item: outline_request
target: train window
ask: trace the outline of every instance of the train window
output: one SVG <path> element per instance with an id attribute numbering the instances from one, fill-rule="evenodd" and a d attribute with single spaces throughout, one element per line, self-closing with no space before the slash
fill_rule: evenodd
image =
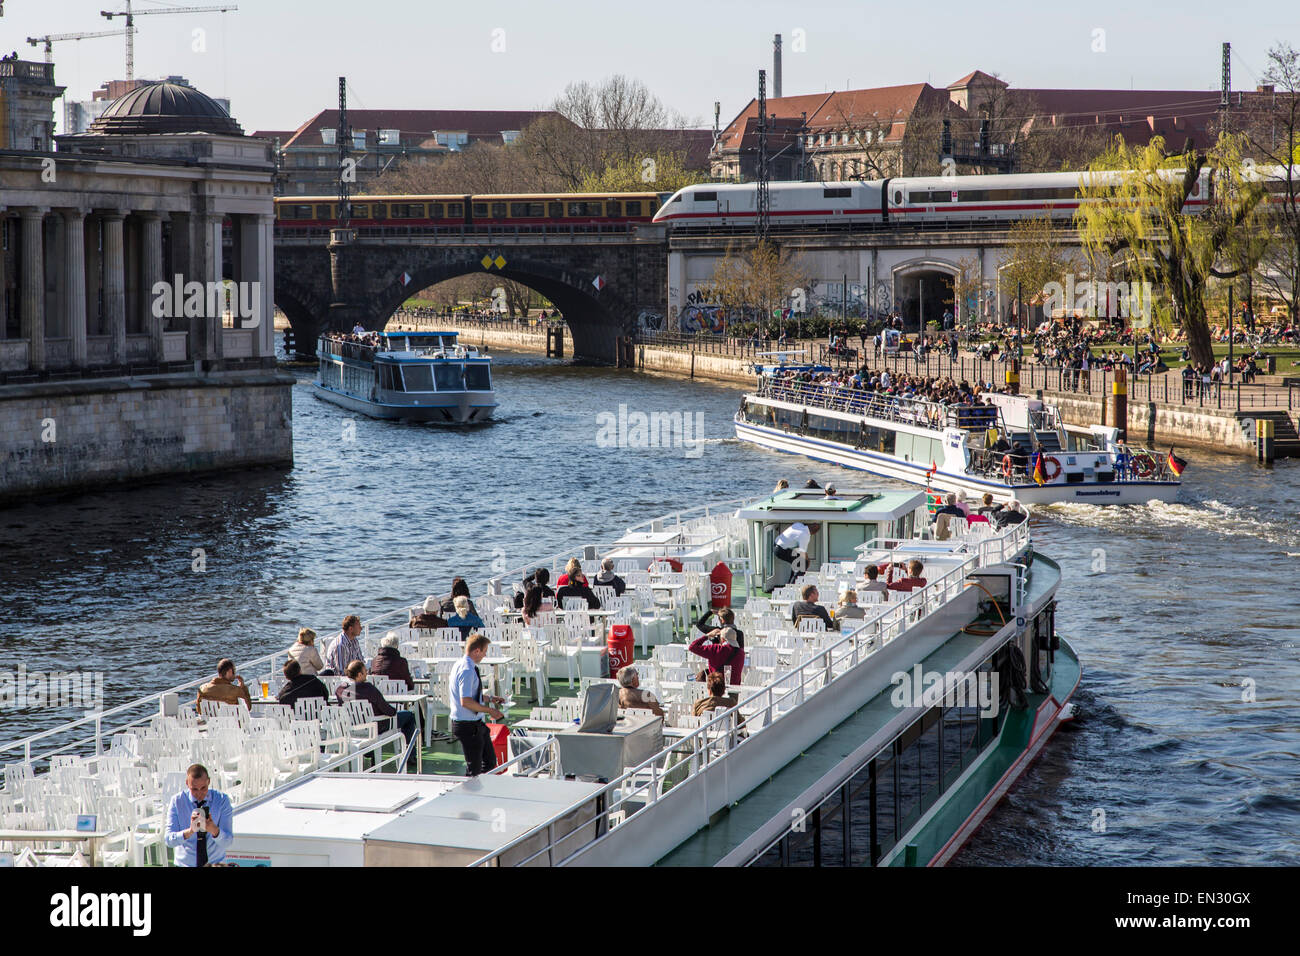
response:
<path id="1" fill-rule="evenodd" d="M 824 198 L 830 199 L 837 198 L 851 198 L 851 188 L 827 188 L 823 190 Z"/>
<path id="2" fill-rule="evenodd" d="M 510 203 L 510 216 L 521 218 L 526 217 L 528 214 L 527 210 L 528 204 L 520 202 L 521 203 Z"/>
<path id="3" fill-rule="evenodd" d="M 718 198 L 717 192 L 713 191 L 708 191 L 706 192 L 698 192 L 694 194 L 694 202 L 716 202 Z"/>
<path id="4" fill-rule="evenodd" d="M 354 204 L 351 211 L 353 218 L 369 218 L 369 204 Z"/>
<path id="5" fill-rule="evenodd" d="M 507 204 L 503 202 L 492 203 L 491 208 L 491 212 L 492 218 L 501 219 L 506 218 L 507 212 Z"/>
<path id="6" fill-rule="evenodd" d="M 373 204 L 372 218 L 376 220 L 385 220 L 387 217 L 387 204 L 378 203 Z"/>
<path id="7" fill-rule="evenodd" d="M 675 203 L 682 201 L 683 197 L 681 193 L 678 193 L 671 201 Z"/>
<path id="8" fill-rule="evenodd" d="M 390 205 L 389 210 L 391 217 L 395 219 L 412 219 L 424 217 L 424 208 L 423 204 L 399 204 L 395 203 Z"/>
<path id="9" fill-rule="evenodd" d="M 446 207 L 446 218 L 453 219 L 463 218 L 464 214 L 464 203 L 456 202 L 458 203 L 448 203 Z"/>
<path id="10" fill-rule="evenodd" d="M 312 216 L 312 206 L 309 204 L 290 204 L 278 206 L 277 210 L 280 214 L 280 218 L 291 220 L 299 220 L 310 219 Z"/>
<path id="11" fill-rule="evenodd" d="M 568 217 L 585 217 L 591 215 L 599 215 L 599 203 L 572 202 L 568 202 Z"/>
<path id="12" fill-rule="evenodd" d="M 488 213 L 488 204 L 476 202 L 472 204 L 472 212 L 475 217 L 487 217 Z"/>
<path id="13" fill-rule="evenodd" d="M 893 202 L 897 205 L 901 205 L 903 201 L 903 196 L 901 191 L 896 191 L 893 195 Z"/>
<path id="14" fill-rule="evenodd" d="M 429 218 L 440 219 L 444 217 L 444 207 L 442 203 L 430 203 L 428 207 L 429 211 Z"/>
<path id="15" fill-rule="evenodd" d="M 547 217 L 553 219 L 562 218 L 564 214 L 563 209 L 563 203 L 557 202 L 547 202 Z"/>
<path id="16" fill-rule="evenodd" d="M 316 207 L 316 218 L 323 220 L 331 219 L 335 218 L 332 206 L 328 204 L 321 204 Z"/>
<path id="17" fill-rule="evenodd" d="M 510 213 L 511 217 L 524 218 L 539 218 L 544 216 L 544 203 L 533 203 L 521 202 L 521 203 L 510 203 Z"/>
<path id="18" fill-rule="evenodd" d="M 641 201 L 627 201 L 625 204 L 625 211 L 627 216 L 642 216 L 642 205 Z"/>
<path id="19" fill-rule="evenodd" d="M 618 218 L 622 215 L 620 202 L 616 201 L 610 201 L 605 204 L 605 216 L 612 218 Z"/>

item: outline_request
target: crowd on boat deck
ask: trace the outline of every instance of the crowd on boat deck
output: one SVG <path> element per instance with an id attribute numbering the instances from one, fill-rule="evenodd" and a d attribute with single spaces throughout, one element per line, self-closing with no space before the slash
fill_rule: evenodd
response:
<path id="1" fill-rule="evenodd" d="M 343 343 L 353 343 L 377 348 L 381 343 L 380 333 L 376 331 L 368 331 L 358 324 L 349 332 L 342 332 L 332 331 L 323 333 L 326 340 Z"/>
<path id="2" fill-rule="evenodd" d="M 866 392 L 890 398 L 932 403 L 940 408 L 986 404 L 988 392 L 1006 392 L 1005 387 L 999 388 L 992 383 L 972 384 L 966 380 L 957 381 L 951 378 L 890 371 L 886 369 L 874 370 L 866 365 L 856 371 L 814 371 L 807 369 L 775 369 L 769 381 L 776 385 L 809 386 L 822 389 L 828 399 L 854 392 Z"/>

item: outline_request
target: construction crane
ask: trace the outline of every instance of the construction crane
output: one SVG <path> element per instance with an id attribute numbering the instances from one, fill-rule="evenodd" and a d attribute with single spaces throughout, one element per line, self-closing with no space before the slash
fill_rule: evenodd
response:
<path id="1" fill-rule="evenodd" d="M 27 42 L 33 46 L 44 44 L 45 60 L 48 63 L 52 62 L 52 46 L 53 42 L 68 40 L 80 40 L 84 39 L 125 35 L 127 30 L 58 34 L 38 37 L 27 37 Z"/>
<path id="2" fill-rule="evenodd" d="M 224 12 L 238 10 L 237 6 L 232 4 L 140 10 L 132 11 L 132 0 L 124 0 L 125 10 L 117 11 L 101 11 L 101 15 L 110 20 L 118 16 L 124 16 L 126 20 L 126 78 L 128 82 L 134 80 L 134 17 L 144 15 L 154 15 L 211 12 Z"/>

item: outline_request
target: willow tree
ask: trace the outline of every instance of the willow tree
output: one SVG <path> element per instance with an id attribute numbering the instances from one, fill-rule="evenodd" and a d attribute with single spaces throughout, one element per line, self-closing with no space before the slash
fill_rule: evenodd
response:
<path id="1" fill-rule="evenodd" d="M 1258 246 L 1249 237 L 1268 229 L 1263 206 L 1264 186 L 1243 161 L 1243 139 L 1223 133 L 1214 147 L 1205 152 L 1189 149 L 1181 154 L 1167 154 L 1162 137 L 1154 137 L 1147 146 L 1129 146 L 1120 138 L 1083 173 L 1079 189 L 1081 202 L 1075 216 L 1081 242 L 1088 258 L 1126 256 L 1133 278 L 1146 281 L 1169 298 L 1176 319 L 1185 333 L 1192 362 L 1208 365 L 1214 361 L 1206 307 L 1206 290 L 1211 277 L 1232 278 L 1254 267 L 1250 258 Z M 1209 204 L 1188 206 L 1188 200 L 1205 201 L 1202 173 L 1208 173 L 1213 185 Z"/>

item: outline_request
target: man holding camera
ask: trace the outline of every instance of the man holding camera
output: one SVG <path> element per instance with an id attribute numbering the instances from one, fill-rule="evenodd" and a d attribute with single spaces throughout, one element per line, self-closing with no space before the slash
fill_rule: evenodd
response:
<path id="1" fill-rule="evenodd" d="M 231 802 L 225 794 L 209 788 L 210 782 L 207 770 L 200 764 L 193 764 L 187 771 L 186 788 L 172 798 L 168 811 L 165 844 L 175 849 L 174 864 L 183 867 L 200 867 L 222 861 L 233 838 L 232 818 L 233 812 Z"/>

